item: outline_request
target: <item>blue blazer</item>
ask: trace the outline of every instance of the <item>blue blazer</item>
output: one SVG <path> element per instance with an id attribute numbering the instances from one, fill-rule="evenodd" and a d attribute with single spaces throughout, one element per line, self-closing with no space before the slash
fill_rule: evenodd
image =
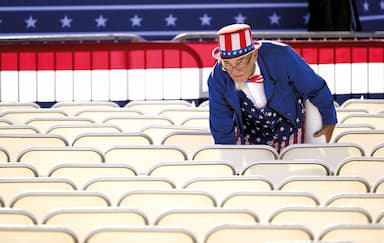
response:
<path id="1" fill-rule="evenodd" d="M 268 106 L 276 112 L 290 121 L 295 124 L 298 116 L 302 119 L 302 114 L 296 110 L 296 106 L 297 98 L 300 97 L 304 100 L 308 99 L 318 108 L 323 120 L 323 124 L 337 124 L 336 112 L 333 101 L 332 95 L 325 81 L 318 75 L 313 70 L 305 61 L 294 49 L 287 45 L 270 41 L 261 41 L 262 45 L 258 50 L 258 56 L 257 61 L 264 79 L 264 87 Z M 236 144 L 235 131 L 235 127 L 241 130 L 243 125 L 239 99 L 234 82 L 226 71 L 223 70 L 220 62 L 217 62 L 212 71 L 208 79 L 209 102 L 210 118 L 210 129 L 216 144 Z"/>

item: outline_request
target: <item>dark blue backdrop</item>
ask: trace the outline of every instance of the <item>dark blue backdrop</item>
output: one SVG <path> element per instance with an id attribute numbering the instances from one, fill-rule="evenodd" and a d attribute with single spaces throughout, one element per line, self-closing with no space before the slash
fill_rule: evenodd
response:
<path id="1" fill-rule="evenodd" d="M 230 0 L 196 0 L 192 1 L 172 0 L 85 0 L 57 0 L 53 1 L 45 0 L 1 0 L 0 5 L 0 34 L 37 34 L 60 33 L 134 33 L 146 39 L 170 39 L 181 32 L 215 31 L 226 24 L 243 22 L 251 24 L 254 31 L 306 31 L 308 18 L 307 0 L 290 1 L 286 0 L 241 0 L 237 2 Z M 384 31 L 384 0 L 356 0 L 363 31 L 367 32 L 378 31 Z"/>

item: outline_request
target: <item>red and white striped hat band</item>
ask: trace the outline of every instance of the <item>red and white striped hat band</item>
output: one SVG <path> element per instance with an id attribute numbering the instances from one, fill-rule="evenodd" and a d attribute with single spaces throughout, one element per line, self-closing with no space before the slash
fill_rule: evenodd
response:
<path id="1" fill-rule="evenodd" d="M 255 44 L 252 38 L 252 34 L 250 26 L 245 24 L 233 24 L 223 28 L 218 31 L 219 46 L 213 50 L 212 54 L 215 58 L 219 58 L 219 53 L 221 58 L 226 59 L 238 57 L 249 53 L 255 50 Z M 258 47 L 256 44 L 256 48 Z"/>

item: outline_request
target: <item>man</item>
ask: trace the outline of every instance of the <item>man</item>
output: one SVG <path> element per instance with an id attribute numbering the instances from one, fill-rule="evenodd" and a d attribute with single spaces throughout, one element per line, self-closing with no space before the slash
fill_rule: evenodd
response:
<path id="1" fill-rule="evenodd" d="M 325 136 L 326 142 L 330 141 L 337 119 L 332 95 L 325 81 L 311 69 L 307 63 L 289 46 L 281 43 L 266 41 L 254 43 L 250 26 L 245 24 L 234 24 L 222 28 L 218 32 L 218 42 L 219 46 L 212 51 L 212 56 L 218 60 L 208 79 L 210 114 L 210 129 L 216 144 L 266 144 L 272 146 L 279 152 L 283 148 L 291 144 L 304 142 L 304 101 L 308 99 L 317 107 L 321 115 L 322 128 L 313 135 L 316 137 Z"/>

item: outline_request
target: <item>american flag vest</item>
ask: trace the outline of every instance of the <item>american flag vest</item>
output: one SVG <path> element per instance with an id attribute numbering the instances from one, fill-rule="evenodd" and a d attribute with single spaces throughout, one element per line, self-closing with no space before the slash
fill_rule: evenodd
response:
<path id="1" fill-rule="evenodd" d="M 268 105 L 263 108 L 258 109 L 242 90 L 238 90 L 238 95 L 239 95 L 243 121 L 242 134 L 239 134 L 240 129 L 236 129 L 237 133 L 238 142 L 240 142 L 240 136 L 242 136 L 244 140 L 243 144 L 264 144 L 272 146 L 279 154 L 281 150 L 291 144 L 304 143 L 304 120 L 296 119 L 297 125 L 296 127 L 288 120 L 281 116 L 270 108 Z M 304 106 L 302 100 L 298 98 L 297 107 L 298 112 L 302 112 L 304 115 Z"/>

